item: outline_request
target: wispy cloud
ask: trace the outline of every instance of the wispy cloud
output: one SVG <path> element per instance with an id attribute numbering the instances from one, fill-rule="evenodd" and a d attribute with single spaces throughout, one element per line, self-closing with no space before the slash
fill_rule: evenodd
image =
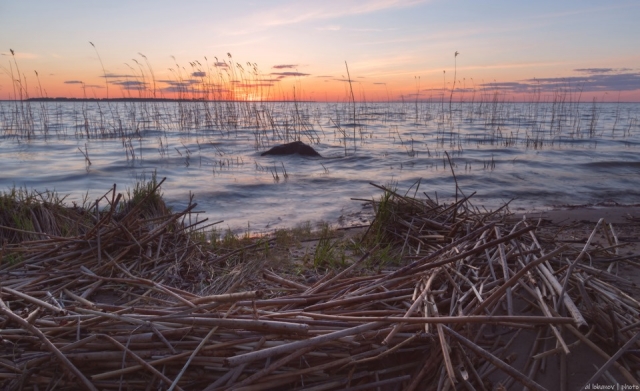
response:
<path id="1" fill-rule="evenodd" d="M 23 52 L 14 51 L 13 53 L 13 57 L 17 59 L 36 59 L 40 57 L 36 54 Z M 12 56 L 11 52 L 1 52 L 0 54 L 4 56 Z"/>
<path id="2" fill-rule="evenodd" d="M 119 74 L 111 73 L 107 73 L 103 75 L 98 76 L 102 78 L 117 78 L 115 79 L 124 78 L 135 78 L 136 76 L 129 74 Z"/>
<path id="3" fill-rule="evenodd" d="M 79 80 L 68 80 L 63 82 L 65 84 L 83 84 L 83 82 Z"/>
<path id="4" fill-rule="evenodd" d="M 397 8 L 405 8 L 415 6 L 426 2 L 429 0 L 328 0 L 321 2 L 299 2 L 291 3 L 289 7 L 274 9 L 262 15 L 265 25 L 270 26 L 289 25 L 317 20 L 330 19 L 353 15 L 365 14 Z"/>
<path id="5" fill-rule="evenodd" d="M 540 61 L 538 62 L 524 62 L 502 63 L 496 63 L 484 65 L 466 66 L 458 66 L 457 69 L 459 71 L 482 70 L 495 69 L 511 69 L 530 68 L 551 67 L 565 65 L 565 62 L 559 61 Z M 434 69 L 434 71 L 442 72 L 442 69 Z"/>
<path id="6" fill-rule="evenodd" d="M 206 77 L 206 72 L 200 71 L 196 72 L 194 72 L 190 75 L 193 77 Z"/>
<path id="7" fill-rule="evenodd" d="M 274 83 L 270 83 L 266 82 L 267 83 L 239 83 L 235 86 L 237 87 L 244 88 L 266 87 L 270 87 L 274 86 Z"/>
<path id="8" fill-rule="evenodd" d="M 188 89 L 184 86 L 177 86 L 172 86 L 164 87 L 157 89 L 161 92 L 166 93 L 192 94 L 196 94 L 205 96 L 215 94 L 224 94 L 230 92 L 229 89 L 217 87 L 209 87 L 206 89 Z"/>
<path id="9" fill-rule="evenodd" d="M 294 69 L 298 67 L 298 64 L 282 64 L 280 65 L 275 65 L 271 68 L 278 69 Z"/>
<path id="10" fill-rule="evenodd" d="M 265 41 L 271 41 L 273 37 L 266 35 L 265 30 L 279 27 L 299 24 L 316 23 L 321 24 L 324 20 L 325 25 L 311 27 L 318 31 L 340 31 L 346 28 L 338 22 L 332 20 L 346 17 L 407 8 L 435 1 L 433 0 L 324 0 L 320 2 L 290 0 L 281 2 L 276 5 L 270 2 L 259 3 L 262 8 L 248 13 L 234 20 L 224 28 L 220 27 L 218 33 L 223 36 L 232 37 L 246 36 L 248 40 L 236 42 L 225 40 L 224 43 L 210 45 L 209 48 L 218 48 L 226 50 L 238 46 L 261 43 Z"/>
<path id="11" fill-rule="evenodd" d="M 269 74 L 272 75 L 276 76 L 281 79 L 281 78 L 290 77 L 294 77 L 309 76 L 309 74 L 308 73 L 294 72 L 274 72 Z"/>
<path id="12" fill-rule="evenodd" d="M 158 83 L 162 83 L 177 87 L 186 88 L 200 83 L 200 81 L 198 80 L 192 79 L 188 79 L 179 81 L 175 80 L 161 79 L 163 80 L 157 80 Z"/>
<path id="13" fill-rule="evenodd" d="M 148 83 L 138 81 L 134 80 L 128 80 L 126 81 L 116 81 L 112 82 L 112 84 L 117 85 L 126 90 L 133 90 L 138 91 L 145 90 L 147 87 Z"/>
<path id="14" fill-rule="evenodd" d="M 600 91 L 631 91 L 640 89 L 640 73 L 624 73 L 620 74 L 596 74 L 584 77 L 553 78 L 531 79 L 525 81 L 532 83 L 536 82 L 548 89 L 552 89 L 564 86 L 575 86 L 587 91 L 595 92 Z"/>
<path id="15" fill-rule="evenodd" d="M 422 89 L 421 92 L 437 92 L 442 93 L 444 91 L 449 91 L 448 89 L 440 88 L 428 88 L 426 89 Z"/>
<path id="16" fill-rule="evenodd" d="M 179 93 L 183 94 L 188 93 L 202 93 L 202 91 L 194 90 L 187 90 L 183 87 L 175 86 L 171 86 L 167 87 L 163 87 L 159 89 L 160 92 L 167 93 Z"/>
<path id="17" fill-rule="evenodd" d="M 591 74 L 587 76 L 577 76 L 527 79 L 513 82 L 502 82 L 486 83 L 480 84 L 481 87 L 518 93 L 528 93 L 536 91 L 548 92 L 552 92 L 564 90 L 577 90 L 585 92 L 629 91 L 640 90 L 640 72 L 631 72 L 614 74 L 610 74 L 610 68 L 589 68 Z"/>
<path id="18" fill-rule="evenodd" d="M 575 72 L 585 73 L 590 74 L 594 74 L 613 73 L 628 72 L 632 70 L 631 68 L 617 68 L 619 69 L 613 68 L 580 68 L 578 69 L 574 69 Z"/>

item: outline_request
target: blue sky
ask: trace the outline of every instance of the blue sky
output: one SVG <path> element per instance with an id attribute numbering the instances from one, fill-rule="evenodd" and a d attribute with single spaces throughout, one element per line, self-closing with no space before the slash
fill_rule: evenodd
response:
<path id="1" fill-rule="evenodd" d="M 193 73 L 192 61 L 203 63 L 202 73 L 213 72 L 203 64 L 232 57 L 233 63 L 257 63 L 261 80 L 269 80 L 274 90 L 288 95 L 296 85 L 298 93 L 309 99 L 341 99 L 345 94 L 345 60 L 359 95 L 371 100 L 416 96 L 425 97 L 453 87 L 454 64 L 457 78 L 456 88 L 479 88 L 490 85 L 509 91 L 515 96 L 530 93 L 533 83 L 551 93 L 567 83 L 582 86 L 586 98 L 640 100 L 640 1 L 603 2 L 599 1 L 424 1 L 418 0 L 232 1 L 70 1 L 0 0 L 0 99 L 10 98 L 14 91 L 11 75 L 15 62 L 8 49 L 13 49 L 18 67 L 32 89 L 37 84 L 33 71 L 38 72 L 41 83 L 49 96 L 81 95 L 79 84 L 65 82 L 81 81 L 86 86 L 93 86 L 92 94 L 103 96 L 106 89 L 98 53 L 107 73 L 131 77 L 127 79 L 108 78 L 112 95 L 136 76 L 132 69 L 140 69 L 133 60 L 145 62 L 139 53 L 146 55 L 145 72 L 150 73 L 148 65 L 158 80 L 176 79 L 176 65 L 184 69 L 185 77 Z"/>

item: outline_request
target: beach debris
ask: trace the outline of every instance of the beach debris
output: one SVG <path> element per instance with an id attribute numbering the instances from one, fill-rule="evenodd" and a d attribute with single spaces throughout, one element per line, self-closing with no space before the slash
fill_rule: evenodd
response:
<path id="1" fill-rule="evenodd" d="M 198 237 L 208 224 L 195 220 L 194 202 L 177 214 L 158 206 L 158 183 L 135 202 L 125 204 L 114 188 L 100 200 L 105 208 L 88 208 L 82 216 L 83 228 L 66 236 L 36 230 L 21 240 L 5 241 L 0 251 L 0 384 L 3 389 L 108 389 L 227 390 L 316 389 L 330 390 L 507 389 L 560 389 L 559 384 L 615 381 L 636 386 L 639 368 L 640 302 L 625 290 L 624 280 L 590 263 L 591 239 L 598 233 L 613 233 L 600 221 L 584 246 L 557 243 L 537 235 L 538 223 L 525 218 L 515 220 L 506 206 L 494 212 L 481 211 L 456 187 L 456 200 L 449 204 L 409 195 L 378 185 L 383 194 L 379 200 L 369 200 L 377 214 L 359 242 L 365 249 L 357 259 L 341 269 L 329 269 L 311 283 L 264 263 L 260 252 L 274 243 L 262 238 L 237 250 L 215 251 Z M 568 370 L 577 355 L 595 355 L 601 360 L 578 376 Z M 380 263 L 380 248 L 395 250 L 402 261 L 397 265 Z M 598 259 L 617 259 L 612 251 L 598 251 Z M 2 226 L 2 232 L 15 232 L 17 228 Z M 609 235 L 613 249 L 617 246 L 615 235 Z"/>

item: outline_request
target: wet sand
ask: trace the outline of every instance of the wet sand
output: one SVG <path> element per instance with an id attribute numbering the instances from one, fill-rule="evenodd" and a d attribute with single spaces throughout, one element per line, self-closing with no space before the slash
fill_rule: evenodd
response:
<path id="1" fill-rule="evenodd" d="M 545 240 L 558 244 L 568 244 L 579 250 L 583 249 L 596 227 L 599 220 L 604 219 L 594 235 L 588 249 L 590 256 L 583 262 L 589 262 L 595 267 L 606 270 L 609 264 L 606 259 L 617 258 L 623 259 L 611 268 L 611 273 L 622 279 L 616 285 L 637 300 L 640 299 L 640 206 L 617 206 L 568 206 L 539 213 L 523 214 L 530 220 L 537 220 L 539 227 L 535 234 Z M 582 389 L 586 382 L 606 360 L 596 354 L 590 349 L 580 344 L 572 349 L 565 363 L 560 363 L 556 356 L 550 359 L 545 369 L 537 374 L 536 380 L 549 389 L 559 389 L 561 368 L 567 366 L 567 389 L 572 390 Z M 613 367 L 608 370 L 620 387 L 629 384 Z M 531 345 L 535 337 L 534 333 L 525 333 L 519 339 L 522 347 Z M 592 384 L 591 388 L 613 384 L 611 378 L 607 379 L 603 376 Z M 525 348 L 515 349 L 516 360 L 522 361 L 528 354 Z M 610 242 L 615 242 L 614 234 L 620 246 L 611 248 Z M 575 342 L 573 336 L 565 334 L 569 343 Z M 507 389 L 522 389 L 515 384 Z M 632 371 L 635 376 L 640 376 L 640 371 Z M 520 214 L 513 217 L 520 219 L 524 215 Z M 607 254 L 603 254 L 608 247 Z M 606 352 L 612 354 L 616 352 Z"/>
<path id="2" fill-rule="evenodd" d="M 639 299 L 640 283 L 640 206 L 636 205 L 626 206 L 579 206 L 568 206 L 543 212 L 539 212 L 525 215 L 529 219 L 540 219 L 539 231 L 550 239 L 563 243 L 568 243 L 577 248 L 585 245 L 601 217 L 605 226 L 599 228 L 591 243 L 589 250 L 603 249 L 610 246 L 608 240 L 615 240 L 611 234 L 615 232 L 620 246 L 617 248 L 617 256 L 629 258 L 619 263 L 618 276 L 629 279 L 636 287 L 635 292 L 631 292 L 634 298 Z M 610 252 L 616 252 L 614 247 Z M 521 219 L 522 214 L 516 216 Z"/>

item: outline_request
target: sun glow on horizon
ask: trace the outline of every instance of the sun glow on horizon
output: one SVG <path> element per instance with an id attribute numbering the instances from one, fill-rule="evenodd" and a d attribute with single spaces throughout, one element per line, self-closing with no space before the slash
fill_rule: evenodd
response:
<path id="1" fill-rule="evenodd" d="M 229 52 L 222 62 L 216 56 L 211 64 L 206 59 L 191 61 L 185 67 L 174 59 L 174 64 L 163 71 L 146 59 L 134 60 L 135 67 L 106 65 L 100 76 L 102 63 L 96 59 L 93 69 L 74 73 L 75 79 L 66 79 L 64 73 L 43 74 L 25 69 L 32 65 L 33 57 L 24 57 L 14 50 L 14 54 L 4 53 L 0 77 L 0 99 L 5 100 L 48 97 L 53 98 L 97 99 L 112 98 L 165 99 L 219 101 L 349 101 L 349 79 L 345 77 L 346 70 L 335 75 L 315 75 L 299 71 L 300 66 L 288 65 L 276 65 L 263 72 L 257 64 L 236 62 Z M 532 77 L 511 81 L 475 79 L 468 74 L 479 70 L 484 73 L 489 69 L 509 70 L 528 67 L 528 65 L 507 64 L 484 67 L 464 65 L 443 70 L 439 72 L 428 71 L 426 76 L 387 73 L 377 74 L 366 63 L 351 67 L 351 86 L 357 101 L 370 102 L 435 101 L 446 97 L 456 101 L 468 101 L 475 96 L 500 96 L 502 101 L 532 101 L 549 100 L 561 93 L 567 100 L 628 101 L 640 101 L 640 74 L 630 69 L 594 68 L 576 69 L 577 76 L 538 78 Z M 625 88 L 625 82 L 635 88 Z M 453 79 L 456 74 L 455 86 Z"/>
<path id="2" fill-rule="evenodd" d="M 0 99 L 18 99 L 22 97 L 123 98 L 272 101 L 277 100 L 349 101 L 345 63 L 349 64 L 351 86 L 358 101 L 406 101 L 442 99 L 453 91 L 453 100 L 491 91 L 509 100 L 553 99 L 559 92 L 590 101 L 640 101 L 640 53 L 628 49 L 640 46 L 640 33 L 636 22 L 640 15 L 640 3 L 622 0 L 613 7 L 570 0 L 560 4 L 542 0 L 534 5 L 523 3 L 481 3 L 464 0 L 455 6 L 444 2 L 409 0 L 330 0 L 321 3 L 278 0 L 268 2 L 200 3 L 191 13 L 176 4 L 127 3 L 117 0 L 102 5 L 72 7 L 68 4 L 35 1 L 3 3 L 0 20 Z"/>

